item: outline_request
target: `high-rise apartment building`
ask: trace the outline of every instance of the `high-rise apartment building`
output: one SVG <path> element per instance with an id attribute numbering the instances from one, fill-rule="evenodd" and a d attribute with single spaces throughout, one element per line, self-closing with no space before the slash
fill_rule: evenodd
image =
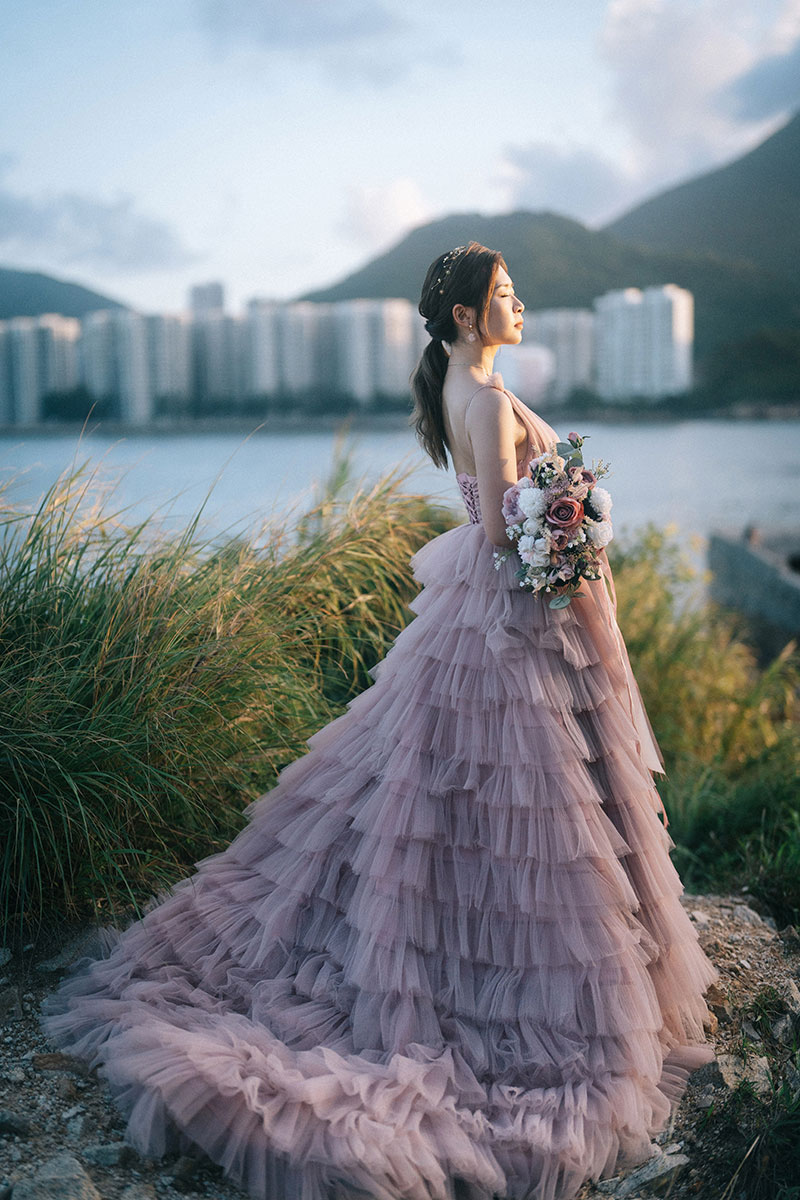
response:
<path id="1" fill-rule="evenodd" d="M 691 388 L 694 323 L 693 296 L 690 292 L 671 283 L 660 287 L 628 288 L 609 292 L 595 300 L 597 361 L 596 372 L 596 389 L 603 398 L 625 401 L 638 397 L 654 398 L 681 393 Z"/>
<path id="2" fill-rule="evenodd" d="M 565 400 L 574 389 L 592 386 L 595 356 L 595 314 L 590 310 L 561 308 L 528 312 L 525 315 L 525 330 L 523 348 L 533 344 L 545 347 L 552 353 L 552 376 L 546 393 L 548 398 L 557 401 Z"/>
<path id="3" fill-rule="evenodd" d="M 81 371 L 84 384 L 91 397 L 108 401 L 119 418 L 133 424 L 144 424 L 153 417 L 153 395 L 150 382 L 146 318 L 142 314 L 124 309 L 96 310 L 81 321 Z"/>
<path id="4" fill-rule="evenodd" d="M 221 313 L 224 309 L 224 288 L 222 283 L 215 281 L 192 286 L 189 293 L 189 308 L 192 314 L 200 314 L 212 312 L 217 312 Z"/>
<path id="5" fill-rule="evenodd" d="M 249 397 L 272 397 L 280 391 L 280 364 L 278 334 L 278 303 L 269 300 L 253 299 L 247 304 L 247 355 L 246 392 Z"/>
<path id="6" fill-rule="evenodd" d="M 191 322 L 186 314 L 154 314 L 145 317 L 148 374 L 155 412 L 175 415 L 188 412 L 192 383 L 191 369 L 192 363 Z"/>

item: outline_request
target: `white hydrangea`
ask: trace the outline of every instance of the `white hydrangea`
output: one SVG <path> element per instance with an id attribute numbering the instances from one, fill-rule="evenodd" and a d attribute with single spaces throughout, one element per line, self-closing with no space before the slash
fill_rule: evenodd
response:
<path id="1" fill-rule="evenodd" d="M 613 503 L 611 495 L 605 488 L 599 487 L 593 487 L 591 493 L 591 503 L 604 518 L 609 514 Z"/>
<path id="2" fill-rule="evenodd" d="M 528 488 L 520 490 L 518 500 L 519 507 L 527 518 L 535 519 L 539 517 L 544 513 L 546 505 L 544 493 L 542 489 L 532 486 Z"/>
<path id="3" fill-rule="evenodd" d="M 611 522 L 606 520 L 602 520 L 592 524 L 588 527 L 588 535 L 590 539 L 596 547 L 601 548 L 605 547 L 613 538 L 613 534 Z"/>

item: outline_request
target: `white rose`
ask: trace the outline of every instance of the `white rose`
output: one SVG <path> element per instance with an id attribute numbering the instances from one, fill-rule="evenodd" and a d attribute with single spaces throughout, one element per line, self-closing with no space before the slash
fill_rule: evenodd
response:
<path id="1" fill-rule="evenodd" d="M 601 513 L 603 517 L 607 516 L 611 509 L 613 503 L 611 495 L 605 488 L 595 486 L 592 490 L 590 499 L 592 504 L 597 511 Z"/>
<path id="2" fill-rule="evenodd" d="M 613 533 L 610 521 L 603 520 L 589 526 L 588 533 L 590 540 L 599 548 L 605 547 L 613 538 Z"/>

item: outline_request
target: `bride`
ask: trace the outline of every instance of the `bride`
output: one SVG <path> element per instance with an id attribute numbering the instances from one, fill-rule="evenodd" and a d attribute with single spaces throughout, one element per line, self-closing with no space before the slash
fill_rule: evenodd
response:
<path id="1" fill-rule="evenodd" d="M 152 899 L 143 917 L 123 930 L 108 929 L 103 958 L 81 960 L 42 1005 L 42 1023 L 51 1043 L 97 1068 L 127 1119 L 126 1139 L 145 1156 L 201 1149 L 254 1198 L 290 1200 L 571 1200 L 584 1184 L 649 1157 L 651 1136 L 665 1128 L 694 1068 L 714 1058 L 704 1036 L 705 990 L 718 977 L 686 915 L 653 773 L 664 769 L 616 621 L 612 573 L 601 551 L 603 576 L 582 585 L 584 596 L 559 609 L 519 587 L 511 558 L 494 568 L 494 550 L 507 544 L 501 496 L 558 435 L 490 373 L 497 347 L 521 341 L 523 309 L 501 255 L 472 242 L 439 256 L 427 273 L 419 306 L 432 339 L 413 378 L 415 428 L 434 463 L 455 466 L 469 520 L 433 539 L 410 560 L 420 590 L 411 605 L 415 616 L 372 672 L 374 682 L 336 719 L 309 739 L 309 752 L 284 769 L 275 787 L 246 810 L 248 822 L 226 850 L 196 863 L 196 872 Z"/>

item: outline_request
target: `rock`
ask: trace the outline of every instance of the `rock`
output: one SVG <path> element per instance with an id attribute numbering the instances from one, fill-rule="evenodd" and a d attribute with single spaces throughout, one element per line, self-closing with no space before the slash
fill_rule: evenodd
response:
<path id="1" fill-rule="evenodd" d="M 762 927 L 766 924 L 761 916 L 746 904 L 735 904 L 733 911 L 733 919 L 752 926 Z"/>
<path id="2" fill-rule="evenodd" d="M 800 989 L 792 978 L 788 977 L 784 982 L 783 987 L 783 996 L 786 1003 L 788 1012 L 794 1019 L 796 1023 L 800 1020 Z"/>
<path id="3" fill-rule="evenodd" d="M 769 1074 L 770 1066 L 767 1057 L 748 1055 L 746 1061 L 738 1055 L 721 1054 L 716 1057 L 724 1082 L 732 1091 L 744 1080 L 751 1082 L 758 1096 L 767 1097 L 773 1093 L 773 1085 Z"/>
<path id="4" fill-rule="evenodd" d="M 703 910 L 692 910 L 690 914 L 691 917 L 700 928 L 707 928 L 710 923 L 710 918 Z"/>
<path id="5" fill-rule="evenodd" d="M 790 1045 L 794 1042 L 794 1023 L 790 1014 L 782 1014 L 772 1025 L 771 1028 L 773 1037 L 778 1041 Z"/>
<path id="6" fill-rule="evenodd" d="M 10 1110 L 4 1109 L 0 1109 L 0 1134 L 11 1135 L 26 1137 L 30 1136 L 31 1130 L 31 1125 L 28 1119 Z"/>
<path id="7" fill-rule="evenodd" d="M 704 1089 L 695 1099 L 695 1103 L 698 1108 L 707 1109 L 711 1107 L 715 1102 L 715 1095 L 713 1087 L 709 1086 Z"/>
<path id="8" fill-rule="evenodd" d="M 83 1157 L 88 1161 L 97 1165 L 107 1167 L 129 1165 L 138 1159 L 138 1155 L 132 1146 L 123 1142 L 102 1144 L 95 1144 L 87 1146 L 82 1150 Z"/>
<path id="9" fill-rule="evenodd" d="M 23 1018 L 23 1011 L 21 1001 L 17 987 L 10 986 L 0 990 L 0 1026 Z"/>
<path id="10" fill-rule="evenodd" d="M 742 1031 L 753 1041 L 762 1042 L 762 1037 L 751 1021 L 746 1020 L 742 1022 Z"/>
<path id="11" fill-rule="evenodd" d="M 691 1079 L 692 1086 L 697 1086 L 702 1089 L 708 1086 L 724 1086 L 724 1079 L 719 1066 L 717 1059 L 715 1059 L 692 1072 Z"/>
<path id="12" fill-rule="evenodd" d="M 54 956 L 49 959 L 37 963 L 35 969 L 39 972 L 46 973 L 62 971 L 83 957 L 93 958 L 101 958 L 106 956 L 110 942 L 108 931 L 102 926 L 91 929 L 75 937 Z"/>
<path id="13" fill-rule="evenodd" d="M 11 960 L 12 956 L 11 950 L 6 947 L 0 947 L 0 968 L 3 967 Z"/>
<path id="14" fill-rule="evenodd" d="M 72 1079 L 65 1075 L 60 1075 L 55 1079 L 54 1086 L 54 1090 L 61 1099 L 73 1099 L 79 1094 L 75 1085 Z"/>
<path id="15" fill-rule="evenodd" d="M 82 1113 L 71 1118 L 66 1124 L 66 1135 L 73 1141 L 80 1139 L 84 1133 L 86 1125 L 86 1118 Z"/>
<path id="16" fill-rule="evenodd" d="M 712 983 L 707 990 L 705 994 L 706 1002 L 709 1008 L 717 1018 L 720 1023 L 726 1023 L 730 1022 L 732 1015 L 732 1009 L 727 997 L 720 987 L 716 983 Z"/>
<path id="17" fill-rule="evenodd" d="M 797 1099 L 800 1094 L 800 1073 L 791 1062 L 787 1062 L 785 1068 L 785 1079 L 788 1086 L 793 1101 Z"/>
<path id="18" fill-rule="evenodd" d="M 75 1157 L 67 1152 L 60 1152 L 42 1165 L 34 1177 L 21 1180 L 13 1186 L 13 1200 L 102 1200 L 90 1177 Z"/>
<path id="19" fill-rule="evenodd" d="M 800 935 L 794 925 L 789 924 L 779 931 L 779 936 L 782 942 L 784 955 L 789 956 L 795 954 L 800 953 Z"/>
<path id="20" fill-rule="evenodd" d="M 157 1194 L 154 1189 L 150 1184 L 142 1183 L 135 1183 L 127 1186 L 121 1195 L 120 1200 L 157 1200 Z"/>
<path id="21" fill-rule="evenodd" d="M 89 1071 L 84 1061 L 59 1052 L 46 1052 L 44 1053 L 34 1053 L 31 1057 L 31 1065 L 36 1069 L 41 1071 L 74 1072 L 85 1076 Z"/>
<path id="22" fill-rule="evenodd" d="M 26 1078 L 25 1072 L 21 1068 L 13 1067 L 0 1074 L 0 1080 L 12 1083 L 23 1083 Z"/>
<path id="23" fill-rule="evenodd" d="M 666 1195 L 673 1187 L 675 1182 L 689 1164 L 689 1158 L 681 1153 L 664 1153 L 658 1152 L 642 1165 L 624 1176 L 598 1182 L 595 1186 L 598 1191 L 612 1196 L 614 1200 L 621 1200 L 637 1196 L 644 1190 L 657 1196 Z"/>

